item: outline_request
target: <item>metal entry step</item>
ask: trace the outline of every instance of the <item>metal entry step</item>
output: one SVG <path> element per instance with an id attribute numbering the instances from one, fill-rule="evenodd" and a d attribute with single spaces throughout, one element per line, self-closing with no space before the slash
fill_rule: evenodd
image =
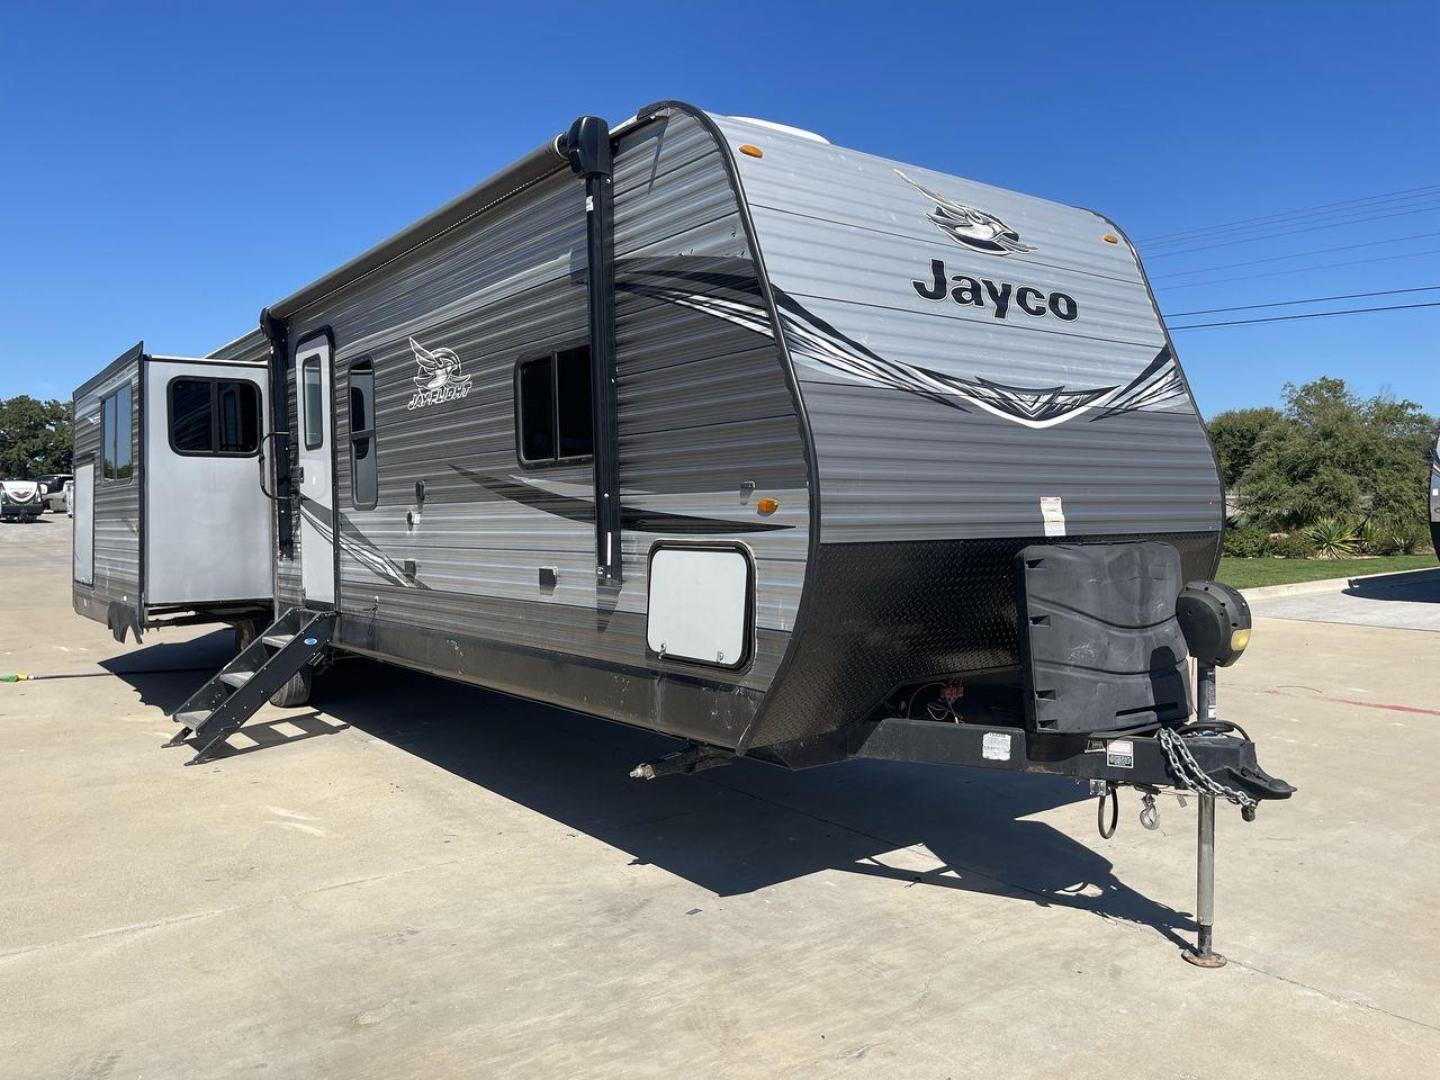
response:
<path id="1" fill-rule="evenodd" d="M 165 746 L 182 745 L 193 735 L 197 753 L 187 764 L 197 764 L 210 758 L 238 728 L 296 673 L 321 659 L 334 631 L 335 612 L 316 613 L 292 607 L 172 713 L 172 718 L 182 726 Z"/>

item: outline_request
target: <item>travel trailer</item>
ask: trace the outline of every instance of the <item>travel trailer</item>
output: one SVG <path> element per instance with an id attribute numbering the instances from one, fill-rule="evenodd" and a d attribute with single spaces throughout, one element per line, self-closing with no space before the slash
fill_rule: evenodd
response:
<path id="1" fill-rule="evenodd" d="M 0 521 L 14 521 L 28 524 L 38 520 L 45 507 L 45 493 L 42 485 L 35 481 L 23 480 L 2 480 L 0 484 Z"/>
<path id="2" fill-rule="evenodd" d="M 1432 540 L 1432 547 L 1436 555 L 1440 558 L 1440 436 L 1437 436 L 1430 470 L 1429 483 L 1430 532 Z"/>
<path id="3" fill-rule="evenodd" d="M 267 365 L 263 353 L 248 360 L 221 361 L 150 355 L 140 342 L 74 391 L 73 606 L 78 613 L 105 623 L 119 642 L 130 632 L 138 642 L 146 628 L 198 622 L 231 622 L 241 629 L 242 644 L 271 620 L 273 560 L 270 549 L 269 504 L 257 484 L 257 458 L 266 429 Z"/>
<path id="4" fill-rule="evenodd" d="M 1116 784 L 1193 791 L 1212 812 L 1216 795 L 1246 811 L 1294 790 L 1259 769 L 1251 741 L 1215 715 L 1213 669 L 1236 659 L 1250 636 L 1244 599 L 1215 582 L 1224 504 L 1217 462 L 1134 249 L 1117 226 L 1101 215 L 837 147 L 808 132 L 662 101 L 614 128 L 591 116 L 377 247 L 263 310 L 259 329 L 207 358 L 216 370 L 267 371 L 268 424 L 238 489 L 264 528 L 255 549 L 273 562 L 273 624 L 177 711 L 178 735 L 203 761 L 267 699 L 300 704 L 333 654 L 353 653 L 666 733 L 689 743 L 679 754 L 635 768 L 641 778 L 696 770 L 744 755 L 795 768 L 865 756 L 1056 773 L 1091 781 L 1113 809 Z M 95 402 L 119 384 L 161 386 L 174 366 L 135 351 L 88 387 Z M 121 585 L 144 623 L 155 599 L 130 570 Z M 147 444 L 163 454 L 162 391 L 155 389 Z M 197 592 L 225 593 L 201 575 Z"/>

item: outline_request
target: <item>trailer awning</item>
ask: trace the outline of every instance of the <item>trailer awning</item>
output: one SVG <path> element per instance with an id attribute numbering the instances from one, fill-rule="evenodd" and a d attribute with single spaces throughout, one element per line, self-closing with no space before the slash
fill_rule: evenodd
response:
<path id="1" fill-rule="evenodd" d="M 506 199 L 568 165 L 556 144 L 557 136 L 438 209 L 326 275 L 267 308 L 272 317 L 283 319 L 321 300 L 418 247 L 436 238 L 477 214 Z"/>

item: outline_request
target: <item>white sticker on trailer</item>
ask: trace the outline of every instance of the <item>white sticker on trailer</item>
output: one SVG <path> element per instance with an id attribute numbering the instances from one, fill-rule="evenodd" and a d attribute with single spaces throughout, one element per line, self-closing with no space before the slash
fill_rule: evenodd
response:
<path id="1" fill-rule="evenodd" d="M 1048 537 L 1063 537 L 1067 535 L 1065 518 L 1062 498 L 1057 496 L 1040 498 L 1040 507 L 1044 528 L 1044 535 Z"/>
<path id="2" fill-rule="evenodd" d="M 1134 767 L 1134 746 L 1132 740 L 1111 740 L 1106 743 L 1107 766 L 1113 768 L 1122 768 L 1129 769 Z"/>
<path id="3" fill-rule="evenodd" d="M 1008 761 L 1011 756 L 1012 737 L 1009 733 L 997 732 L 986 732 L 982 740 L 982 758 L 989 760 Z"/>

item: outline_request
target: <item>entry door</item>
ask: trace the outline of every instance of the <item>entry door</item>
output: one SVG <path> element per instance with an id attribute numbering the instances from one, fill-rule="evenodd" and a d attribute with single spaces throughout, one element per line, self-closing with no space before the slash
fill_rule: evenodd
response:
<path id="1" fill-rule="evenodd" d="M 91 461 L 77 466 L 74 475 L 72 501 L 73 555 L 73 578 L 77 583 L 93 586 L 94 485 L 95 463 Z"/>
<path id="2" fill-rule="evenodd" d="M 297 403 L 300 416 L 298 450 L 300 505 L 301 575 L 304 600 L 309 604 L 333 605 L 335 600 L 334 507 L 332 472 L 332 356 L 328 339 L 301 346 L 296 355 Z"/>

